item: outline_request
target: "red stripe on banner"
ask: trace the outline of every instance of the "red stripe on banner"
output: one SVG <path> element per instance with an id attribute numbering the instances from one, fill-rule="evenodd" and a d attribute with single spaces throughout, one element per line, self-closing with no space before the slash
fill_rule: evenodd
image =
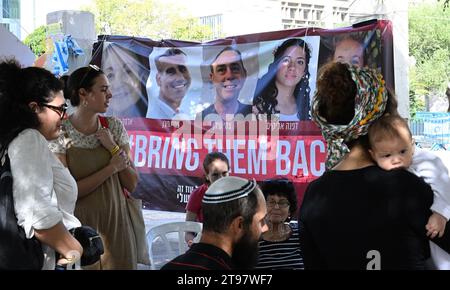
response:
<path id="1" fill-rule="evenodd" d="M 135 166 L 140 172 L 149 174 L 170 175 L 199 176 L 203 174 L 201 164 L 206 154 L 213 151 L 220 151 L 228 156 L 230 163 L 230 173 L 247 178 L 253 178 L 260 180 L 277 176 L 285 176 L 297 182 L 308 182 L 320 176 L 324 171 L 324 161 L 326 153 L 326 145 L 312 122 L 295 122 L 265 123 L 264 127 L 268 130 L 261 130 L 236 122 L 212 126 L 196 127 L 192 124 L 186 125 L 187 129 L 174 127 L 174 121 L 161 121 L 162 126 L 166 122 L 168 127 L 160 126 L 156 129 L 152 124 L 152 130 L 136 130 L 146 122 L 134 124 L 127 129 L 130 136 L 131 152 Z M 299 132 L 299 126 L 303 126 L 303 132 Z M 240 127 L 243 132 L 238 132 Z M 303 134 L 307 131 L 308 135 Z"/>

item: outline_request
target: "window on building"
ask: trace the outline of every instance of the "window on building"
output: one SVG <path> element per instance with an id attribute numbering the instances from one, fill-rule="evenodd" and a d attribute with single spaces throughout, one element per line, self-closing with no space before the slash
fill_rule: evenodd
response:
<path id="1" fill-rule="evenodd" d="M 316 13 L 316 20 L 321 20 L 322 15 L 323 11 L 317 10 Z"/>
<path id="2" fill-rule="evenodd" d="M 10 24 L 8 23 L 0 23 L 0 27 L 1 26 L 5 28 L 9 31 L 10 29 Z"/>
<path id="3" fill-rule="evenodd" d="M 310 10 L 308 9 L 304 9 L 303 12 L 303 17 L 305 20 L 309 19 Z"/>
<path id="4" fill-rule="evenodd" d="M 20 0 L 2 0 L 3 6 L 2 13 L 3 11 L 3 18 L 7 18 L 18 19 L 20 18 Z"/>
<path id="5" fill-rule="evenodd" d="M 200 21 L 202 24 L 210 27 L 212 31 L 212 39 L 214 39 L 222 37 L 223 31 L 222 14 L 217 14 L 219 15 L 213 15 L 202 17 L 200 17 Z"/>
<path id="6" fill-rule="evenodd" d="M 296 11 L 298 11 L 294 8 L 291 8 L 290 11 L 290 18 L 295 19 L 296 17 Z"/>

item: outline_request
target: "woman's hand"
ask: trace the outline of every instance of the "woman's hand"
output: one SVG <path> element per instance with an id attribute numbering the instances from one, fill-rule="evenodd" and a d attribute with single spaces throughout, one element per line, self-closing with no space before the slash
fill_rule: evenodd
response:
<path id="1" fill-rule="evenodd" d="M 77 251 L 74 250 L 70 251 L 64 255 L 60 255 L 60 257 L 57 261 L 57 265 L 63 266 L 64 268 L 68 266 L 66 265 L 78 263 L 77 262 L 81 259 L 81 253 Z"/>
<path id="2" fill-rule="evenodd" d="M 109 151 L 110 151 L 117 145 L 114 141 L 113 137 L 109 129 L 107 128 L 100 128 L 95 134 L 96 138 L 99 140 L 103 147 L 104 147 Z"/>
<path id="3" fill-rule="evenodd" d="M 125 151 L 123 150 L 119 150 L 121 151 L 117 154 L 113 155 L 111 159 L 109 164 L 112 165 L 115 170 L 115 173 L 119 172 L 125 169 L 130 166 L 130 161 Z"/>

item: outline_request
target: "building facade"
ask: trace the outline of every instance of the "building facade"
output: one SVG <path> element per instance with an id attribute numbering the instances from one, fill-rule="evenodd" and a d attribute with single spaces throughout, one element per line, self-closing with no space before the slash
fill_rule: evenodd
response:
<path id="1" fill-rule="evenodd" d="M 210 27 L 213 32 L 212 39 L 223 37 L 253 33 L 308 27 L 332 28 L 349 25 L 351 20 L 351 3 L 356 1 L 344 0 L 237 0 L 220 1 L 214 0 L 205 1 L 199 0 L 191 0 L 187 6 L 192 15 L 199 18 L 201 23 Z"/>
<path id="2" fill-rule="evenodd" d="M 6 28 L 20 39 L 21 34 L 20 17 L 21 19 L 20 8 L 20 0 L 0 0 L 0 25 Z"/>

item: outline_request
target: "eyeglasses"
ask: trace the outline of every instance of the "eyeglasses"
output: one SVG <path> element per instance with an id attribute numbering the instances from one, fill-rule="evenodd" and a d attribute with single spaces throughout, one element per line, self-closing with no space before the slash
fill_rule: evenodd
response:
<path id="1" fill-rule="evenodd" d="M 57 113 L 60 117 L 61 121 L 64 117 L 68 107 L 67 104 L 63 104 L 60 106 L 54 106 L 46 104 L 42 104 L 42 106 L 46 107 Z"/>
<path id="2" fill-rule="evenodd" d="M 272 208 L 276 206 L 277 204 L 279 208 L 286 208 L 290 206 L 290 203 L 286 200 L 281 200 L 277 202 L 273 200 L 269 200 L 267 203 L 267 206 Z"/>

